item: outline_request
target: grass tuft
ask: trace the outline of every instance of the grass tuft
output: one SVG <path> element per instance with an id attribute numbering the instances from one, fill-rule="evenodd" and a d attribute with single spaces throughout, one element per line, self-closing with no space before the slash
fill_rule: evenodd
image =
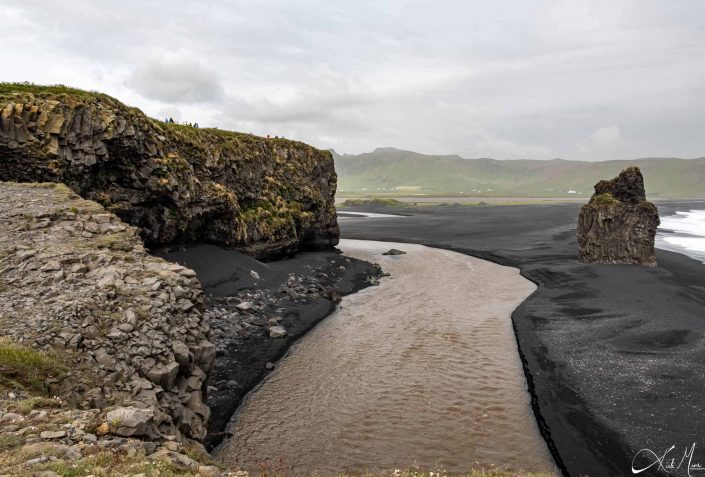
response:
<path id="1" fill-rule="evenodd" d="M 65 370 L 64 366 L 54 357 L 49 355 L 15 343 L 5 338 L 0 338 L 0 389 L 22 389 L 46 394 L 48 390 L 45 383 L 47 379 L 61 375 Z"/>
<path id="2" fill-rule="evenodd" d="M 135 242 L 129 234 L 121 233 L 114 234 L 108 234 L 100 236 L 96 238 L 96 244 L 98 248 L 106 248 L 111 250 L 127 252 L 132 250 L 135 246 Z"/>

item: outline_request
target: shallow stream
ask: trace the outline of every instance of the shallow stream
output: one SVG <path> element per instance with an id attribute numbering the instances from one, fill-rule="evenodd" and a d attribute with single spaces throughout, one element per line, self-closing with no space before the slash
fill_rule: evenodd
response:
<path id="1" fill-rule="evenodd" d="M 512 312 L 536 287 L 518 274 L 518 270 L 452 252 L 415 245 L 343 240 L 339 247 L 349 256 L 377 262 L 392 276 L 382 280 L 381 284 L 345 298 L 339 309 L 296 344 L 263 383 L 251 393 L 232 422 L 233 438 L 222 446 L 218 457 L 250 471 L 264 468 L 289 474 L 382 471 L 414 467 L 458 473 L 480 466 L 494 466 L 511 470 L 554 471 L 554 466 L 534 420 L 510 318 Z M 381 255 L 392 247 L 406 251 L 406 255 L 386 256 Z"/>

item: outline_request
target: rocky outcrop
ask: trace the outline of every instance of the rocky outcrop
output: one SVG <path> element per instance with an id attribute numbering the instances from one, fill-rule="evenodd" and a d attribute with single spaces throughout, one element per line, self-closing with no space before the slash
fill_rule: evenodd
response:
<path id="1" fill-rule="evenodd" d="M 122 436 L 143 436 L 154 439 L 204 439 L 210 411 L 204 403 L 206 374 L 213 365 L 216 347 L 209 341 L 210 330 L 203 316 L 205 298 L 193 270 L 147 254 L 135 228 L 125 224 L 98 204 L 82 199 L 62 184 L 24 184 L 0 183 L 0 336 L 14 344 L 54 354 L 67 372 L 48 381 L 49 392 L 76 406 L 91 409 L 109 409 L 101 432 Z"/>
<path id="2" fill-rule="evenodd" d="M 654 205 L 646 200 L 643 177 L 638 167 L 629 167 L 612 180 L 601 180 L 595 186 L 595 191 L 589 203 L 582 206 L 579 216 L 577 232 L 580 260 L 589 263 L 628 264 L 656 265 L 654 242 L 656 230 L 660 222 L 657 209 Z"/>
<path id="3" fill-rule="evenodd" d="M 334 203 L 337 178 L 330 152 L 318 150 L 303 143 L 281 139 L 271 139 L 213 129 L 199 129 L 156 121 L 108 96 L 59 87 L 31 87 L 19 85 L 16 92 L 0 93 L 0 181 L 62 182 L 86 199 L 98 202 L 126 222 L 140 228 L 140 233 L 148 246 L 160 246 L 182 241 L 206 241 L 237 249 L 261 258 L 271 258 L 298 250 L 327 248 L 337 244 L 339 234 Z"/>

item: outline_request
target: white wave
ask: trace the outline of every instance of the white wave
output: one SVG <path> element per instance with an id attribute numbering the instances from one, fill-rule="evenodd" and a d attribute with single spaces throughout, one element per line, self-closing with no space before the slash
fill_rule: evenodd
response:
<path id="1" fill-rule="evenodd" d="M 705 237 L 705 210 L 691 210 L 687 212 L 676 212 L 676 214 L 662 218 L 661 222 L 660 229 L 672 231 L 676 233 L 686 234 Z"/>
<path id="2" fill-rule="evenodd" d="M 692 210 L 688 211 L 680 211 L 673 215 L 664 217 L 661 220 L 656 239 L 656 247 L 663 249 L 683 253 L 692 257 L 705 263 L 705 210 Z"/>
<path id="3" fill-rule="evenodd" d="M 339 211 L 339 219 L 344 218 L 347 216 L 363 217 L 370 218 L 380 218 L 399 217 L 403 217 L 402 215 L 386 214 L 381 213 L 363 212 Z"/>

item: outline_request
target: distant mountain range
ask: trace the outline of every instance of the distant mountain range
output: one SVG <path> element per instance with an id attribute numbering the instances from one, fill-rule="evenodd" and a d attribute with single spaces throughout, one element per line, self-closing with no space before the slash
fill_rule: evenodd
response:
<path id="1" fill-rule="evenodd" d="M 705 197 L 705 159 L 651 158 L 597 162 L 558 160 L 524 160 L 465 159 L 455 155 L 428 155 L 391 148 L 377 148 L 373 152 L 356 155 L 340 155 L 332 151 L 338 176 L 338 195 L 366 193 L 397 195 L 427 194 L 432 195 L 565 197 L 576 196 L 591 196 L 594 184 L 601 179 L 610 179 L 627 167 L 635 165 L 640 167 L 645 178 L 647 194 L 654 198 L 680 198 Z"/>

